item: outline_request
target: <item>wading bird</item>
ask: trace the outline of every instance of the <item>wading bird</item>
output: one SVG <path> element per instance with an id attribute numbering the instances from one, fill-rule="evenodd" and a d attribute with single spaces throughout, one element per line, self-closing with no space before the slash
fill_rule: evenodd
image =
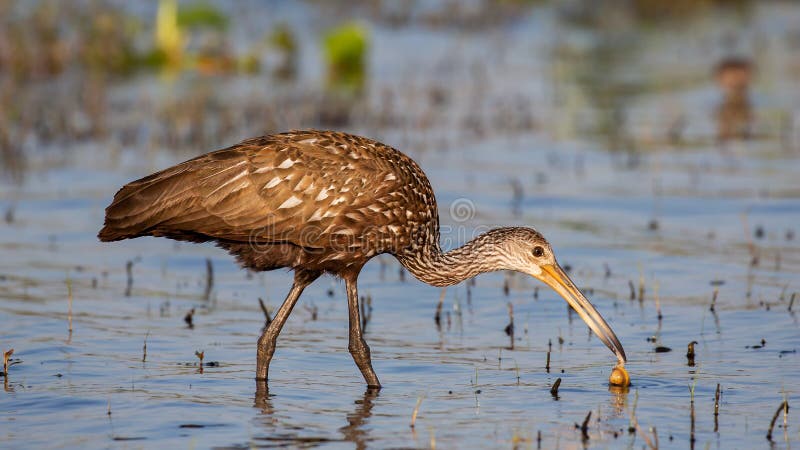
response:
<path id="1" fill-rule="evenodd" d="M 114 241 L 145 236 L 160 236 L 182 241 L 215 243 L 235 256 L 241 266 L 258 272 L 287 267 L 294 271 L 294 283 L 281 307 L 258 341 L 256 379 L 266 381 L 278 335 L 305 287 L 326 272 L 345 280 L 349 314 L 349 350 L 369 387 L 381 387 L 372 366 L 369 348 L 362 336 L 357 281 L 360 270 L 369 259 L 381 253 L 393 254 L 417 279 L 434 286 L 449 286 L 488 271 L 512 270 L 528 274 L 548 284 L 570 304 L 602 342 L 616 354 L 621 368 L 626 359 L 622 345 L 606 321 L 577 288 L 557 263 L 550 244 L 533 228 L 507 227 L 493 229 L 446 254 L 440 248 L 437 204 L 430 183 L 417 163 L 401 152 L 373 140 L 335 131 L 298 131 L 253 138 L 227 148 L 205 154 L 122 186 L 106 210 L 105 224 L 98 236 L 101 241 Z"/>

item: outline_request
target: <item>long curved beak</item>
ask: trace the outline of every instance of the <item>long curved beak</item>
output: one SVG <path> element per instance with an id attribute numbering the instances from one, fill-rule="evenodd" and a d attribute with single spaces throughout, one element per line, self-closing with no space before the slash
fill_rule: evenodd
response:
<path id="1" fill-rule="evenodd" d="M 557 264 L 541 266 L 542 271 L 538 278 L 549 286 L 565 299 L 570 306 L 575 310 L 588 326 L 607 347 L 617 356 L 619 363 L 624 365 L 626 357 L 623 347 L 612 329 L 596 309 L 574 284 L 560 266 Z"/>

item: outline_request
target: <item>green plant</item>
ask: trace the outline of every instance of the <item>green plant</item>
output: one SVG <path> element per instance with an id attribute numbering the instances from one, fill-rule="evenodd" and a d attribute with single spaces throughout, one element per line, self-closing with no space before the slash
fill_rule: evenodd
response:
<path id="1" fill-rule="evenodd" d="M 327 64 L 328 78 L 331 83 L 358 90 L 362 87 L 365 79 L 366 62 L 369 45 L 368 33 L 361 25 L 351 23 L 334 28 L 325 34 L 323 42 L 324 54 Z"/>

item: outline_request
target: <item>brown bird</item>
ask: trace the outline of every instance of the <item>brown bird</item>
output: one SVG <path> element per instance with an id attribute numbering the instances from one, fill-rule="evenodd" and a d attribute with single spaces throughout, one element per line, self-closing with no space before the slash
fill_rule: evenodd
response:
<path id="1" fill-rule="evenodd" d="M 717 137 L 720 142 L 738 139 L 746 140 L 751 137 L 754 117 L 752 104 L 749 97 L 749 87 L 754 77 L 755 68 L 753 63 L 748 59 L 739 57 L 728 57 L 719 62 L 714 68 L 714 76 L 723 93 L 722 101 L 717 107 L 715 113 L 717 124 Z"/>
<path id="2" fill-rule="evenodd" d="M 101 241 L 113 241 L 144 236 L 161 236 L 183 241 L 198 242 L 212 241 L 235 256 L 242 267 L 258 271 L 286 268 L 294 270 L 294 286 L 257 343 L 257 380 L 267 380 L 269 366 L 279 333 L 305 287 L 325 272 L 345 280 L 349 312 L 349 351 L 370 388 L 381 386 L 371 364 L 370 349 L 362 337 L 357 280 L 360 270 L 369 259 L 384 252 L 394 255 L 417 279 L 435 286 L 449 286 L 488 271 L 513 270 L 531 275 L 553 288 L 574 308 L 591 329 L 616 355 L 621 366 L 627 360 L 622 345 L 608 324 L 558 265 L 549 243 L 535 229 L 519 227 L 494 228 L 461 247 L 445 253 L 440 249 L 438 207 L 429 181 L 415 161 L 389 146 L 366 138 L 338 132 L 313 130 L 288 132 L 249 139 L 227 148 L 206 154 L 129 183 L 118 191 L 106 212 L 105 225 L 98 236 Z"/>

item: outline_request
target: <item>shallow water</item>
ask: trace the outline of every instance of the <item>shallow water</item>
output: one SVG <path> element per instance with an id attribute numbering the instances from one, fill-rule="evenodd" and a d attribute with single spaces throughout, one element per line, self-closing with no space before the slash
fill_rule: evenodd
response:
<path id="1" fill-rule="evenodd" d="M 692 33 L 677 33 L 674 25 L 623 32 L 581 29 L 556 20 L 558 8 L 542 7 L 488 34 L 424 28 L 393 28 L 372 22 L 371 102 L 385 90 L 395 92 L 394 115 L 405 125 L 374 128 L 374 122 L 357 120 L 346 128 L 381 139 L 411 154 L 428 173 L 438 198 L 446 248 L 458 245 L 489 225 L 532 224 L 549 238 L 562 264 L 611 324 L 625 347 L 634 384 L 625 392 L 606 385 L 614 358 L 556 294 L 523 275 L 494 273 L 446 290 L 441 328 L 432 320 L 440 291 L 399 273 L 399 263 L 387 256 L 370 261 L 360 276 L 360 294 L 372 296 L 373 311 L 365 333 L 383 389 L 369 393 L 347 351 L 347 313 L 343 283 L 323 277 L 307 289 L 279 339 L 268 392 L 257 392 L 253 377 L 256 340 L 264 323 L 257 298 L 276 308 L 289 288 L 291 275 L 282 271 L 247 275 L 219 248 L 146 238 L 105 245 L 95 241 L 105 207 L 116 189 L 127 181 L 213 148 L 179 152 L 105 141 L 48 146 L 31 152 L 23 183 L 2 179 L 0 211 L 13 210 L 13 220 L 0 225 L 0 347 L 15 350 L 0 402 L 0 443 L 13 448 L 131 447 L 472 448 L 640 448 L 656 434 L 662 448 L 758 448 L 770 445 L 765 436 L 775 410 L 785 398 L 795 407 L 800 377 L 800 298 L 790 307 L 800 271 L 800 139 L 796 127 L 781 132 L 773 117 L 787 115 L 793 124 L 800 92 L 788 69 L 800 56 L 792 43 L 800 9 L 768 4 L 735 19 L 725 16 L 696 16 Z M 758 138 L 716 145 L 712 113 L 719 95 L 709 79 L 708 51 L 720 53 L 716 41 L 733 23 L 743 26 L 743 47 L 760 35 L 769 43 L 754 91 Z M 165 91 L 193 86 L 196 79 L 165 80 L 144 76 L 112 86 L 113 99 L 141 96 L 156 105 Z M 233 104 L 251 91 L 270 99 L 259 87 L 263 79 L 214 79 L 216 95 Z M 800 420 L 792 407 L 786 427 L 780 414 L 771 445 L 786 449 L 800 440 Z M 522 98 L 533 123 L 514 126 L 507 113 L 515 98 Z M 602 44 L 637 36 L 632 52 L 600 56 Z M 678 144 L 665 138 L 673 115 L 682 115 L 688 123 Z M 428 104 L 426 90 L 443 82 L 448 101 L 437 109 Z M 512 350 L 505 332 L 509 302 L 513 304 L 516 334 Z M 214 264 L 213 288 L 206 299 L 206 257 Z M 686 345 L 697 340 L 696 366 L 687 366 Z M 72 283 L 73 332 L 69 333 L 67 279 Z M 629 281 L 645 288 L 643 301 L 630 299 Z M 718 416 L 713 415 L 716 384 L 722 389 Z M 416 427 L 410 428 L 411 412 L 422 396 Z M 591 411 L 587 438 L 576 428 Z M 183 316 L 194 307 L 194 328 L 187 327 Z M 563 379 L 557 398 L 548 391 L 558 377 Z M 607 92 L 618 92 L 617 106 L 606 105 Z M 640 433 L 628 433 L 634 410 Z M 203 351 L 206 364 L 201 371 L 194 352 Z M 314 11 L 291 14 L 299 24 Z M 130 293 L 125 267 L 133 260 Z M 524 192 L 514 200 L 512 179 Z M 668 81 L 699 80 L 676 88 Z M 677 58 L 686 73 L 672 73 Z M 550 372 L 543 366 L 552 344 Z M 692 389 L 694 394 L 694 444 L 692 440 Z M 668 346 L 672 352 L 655 353 L 655 346 Z M 623 87 L 644 84 L 631 95 Z M 476 62 L 492 63 L 485 69 L 474 69 Z M 467 206 L 464 217 L 453 205 Z"/>

